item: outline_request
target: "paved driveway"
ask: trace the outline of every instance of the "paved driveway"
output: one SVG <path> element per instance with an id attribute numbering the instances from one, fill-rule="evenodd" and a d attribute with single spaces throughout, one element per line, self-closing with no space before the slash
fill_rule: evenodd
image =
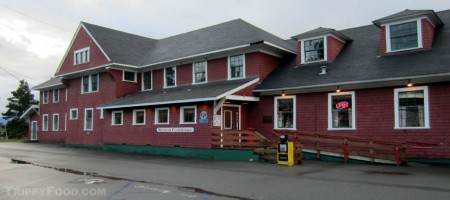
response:
<path id="1" fill-rule="evenodd" d="M 349 164 L 314 161 L 305 161 L 303 165 L 288 167 L 258 162 L 234 162 L 141 155 L 132 155 L 63 147 L 56 145 L 29 143 L 0 143 L 0 199 L 162 199 L 266 199 L 270 200 L 279 199 L 384 199 L 450 199 L 450 168 L 417 164 L 401 167 L 383 165 Z M 12 158 L 17 163 L 10 163 Z"/>

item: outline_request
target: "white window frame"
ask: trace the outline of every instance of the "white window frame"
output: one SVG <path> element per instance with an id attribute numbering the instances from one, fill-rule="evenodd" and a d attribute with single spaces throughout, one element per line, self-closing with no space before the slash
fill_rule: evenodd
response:
<path id="1" fill-rule="evenodd" d="M 121 110 L 119 111 L 112 111 L 111 116 L 112 114 L 111 119 L 111 125 L 114 126 L 122 126 L 123 124 L 123 111 Z M 120 124 L 116 124 L 115 121 L 115 114 L 118 114 L 116 113 L 120 113 L 121 117 L 121 122 Z M 145 118 L 145 113 L 144 115 L 144 120 Z"/>
<path id="2" fill-rule="evenodd" d="M 147 72 L 143 72 L 141 74 L 141 90 L 144 91 L 148 91 L 153 90 L 153 71 L 146 71 Z M 144 73 L 145 73 L 148 72 L 150 72 L 151 76 L 151 82 L 150 89 L 145 89 L 144 86 Z"/>
<path id="3" fill-rule="evenodd" d="M 53 113 L 52 122 L 52 131 L 59 131 L 59 127 L 60 129 L 59 125 L 60 121 L 59 115 L 60 114 L 56 113 L 54 115 Z M 58 123 L 55 123 L 55 116 L 58 120 Z"/>
<path id="4" fill-rule="evenodd" d="M 123 81 L 128 82 L 130 82 L 137 83 L 137 72 L 130 71 L 124 70 L 123 70 Z M 134 73 L 134 80 L 126 80 L 125 78 L 125 74 L 126 72 L 133 73 Z"/>
<path id="5" fill-rule="evenodd" d="M 192 63 L 192 84 L 203 84 L 208 82 L 208 66 L 207 61 L 198 61 L 200 62 L 196 62 Z M 203 62 L 205 63 L 205 81 L 203 82 L 196 82 L 196 78 L 195 63 L 200 63 Z"/>
<path id="6" fill-rule="evenodd" d="M 179 124 L 197 124 L 197 106 L 180 106 L 180 120 Z M 191 109 L 194 108 L 194 122 L 184 122 L 184 110 L 187 109 Z"/>
<path id="7" fill-rule="evenodd" d="M 355 92 L 353 91 L 347 91 L 349 92 L 330 93 L 328 95 L 328 130 L 356 130 L 356 109 Z M 332 97 L 337 96 L 341 96 L 343 95 L 351 95 L 352 103 L 352 127 L 350 128 L 344 127 L 346 128 L 334 128 L 333 126 L 332 109 L 333 109 L 331 105 L 332 101 Z"/>
<path id="8" fill-rule="evenodd" d="M 70 115 L 69 119 L 72 120 L 77 120 L 78 118 L 78 108 L 74 108 L 70 109 Z M 72 111 L 76 111 L 76 117 L 73 117 L 72 115 Z"/>
<path id="9" fill-rule="evenodd" d="M 296 127 L 296 106 L 296 95 L 292 95 L 290 96 L 278 96 L 274 97 L 274 129 L 279 130 L 297 130 Z M 281 128 L 277 127 L 278 125 L 278 100 L 280 99 L 293 99 L 293 127 L 291 128 Z"/>
<path id="10" fill-rule="evenodd" d="M 42 96 L 43 100 L 42 99 L 43 103 L 44 104 L 48 104 L 49 102 L 49 90 L 45 90 L 44 92 L 43 90 L 43 96 L 42 94 L 43 98 Z"/>
<path id="11" fill-rule="evenodd" d="M 315 37 L 303 39 L 301 41 L 301 60 L 301 64 L 306 64 L 322 62 L 326 62 L 328 57 L 328 48 L 327 39 L 329 35 L 327 35 L 325 36 Z M 304 44 L 305 41 L 314 40 L 316 39 L 323 39 L 324 41 L 324 59 L 322 60 L 315 61 L 311 61 L 307 62 L 305 59 Z"/>
<path id="12" fill-rule="evenodd" d="M 394 129 L 430 129 L 429 118 L 429 113 L 428 86 L 421 86 L 419 87 L 414 87 L 400 88 L 394 89 L 394 110 L 395 124 Z M 424 93 L 424 126 L 422 127 L 399 127 L 400 123 L 399 118 L 400 114 L 399 112 L 399 108 L 398 99 L 399 101 L 398 94 L 399 92 L 412 91 L 418 91 L 423 89 Z"/>
<path id="13" fill-rule="evenodd" d="M 49 119 L 48 114 L 43 114 L 42 117 L 42 131 L 48 131 L 48 123 Z M 46 118 L 48 120 L 43 120 Z"/>
<path id="14" fill-rule="evenodd" d="M 84 117 L 84 131 L 92 131 L 94 126 L 94 109 L 92 108 L 85 108 Z M 86 124 L 87 126 L 86 120 L 87 120 L 86 116 L 87 118 L 87 111 L 90 111 L 88 110 L 92 111 L 92 116 L 91 121 L 92 127 L 89 129 L 87 129 Z"/>
<path id="15" fill-rule="evenodd" d="M 133 111 L 133 115 L 132 119 L 133 121 L 132 120 L 132 125 L 145 125 L 146 123 L 146 110 L 144 109 L 134 109 Z M 144 112 L 144 119 L 143 123 L 136 123 L 136 113 L 138 112 Z"/>
<path id="16" fill-rule="evenodd" d="M 171 66 L 173 67 L 168 67 L 164 68 L 164 88 L 172 88 L 177 86 L 177 66 Z M 172 86 L 167 86 L 166 71 L 167 68 L 174 68 L 174 85 Z"/>
<path id="17" fill-rule="evenodd" d="M 154 124 L 170 124 L 170 111 L 169 107 L 164 107 L 162 108 L 155 108 L 155 119 Z M 162 110 L 167 110 L 167 122 L 163 123 L 160 123 L 158 122 L 159 118 L 159 111 L 161 111 Z"/>
<path id="18" fill-rule="evenodd" d="M 84 47 L 86 48 L 79 49 L 75 51 L 74 50 L 73 60 L 74 65 L 79 65 L 87 63 L 91 62 L 90 61 L 90 47 Z M 77 60 L 77 54 L 80 54 L 81 56 L 81 52 L 84 52 L 87 51 L 87 58 L 86 60 L 82 60 L 84 59 L 80 57 L 80 60 L 78 64 Z"/>
<path id="19" fill-rule="evenodd" d="M 84 92 L 83 87 L 83 77 L 85 76 L 83 76 L 79 79 L 81 79 L 81 93 L 84 94 L 91 93 L 95 93 L 99 91 L 99 87 L 100 77 L 98 72 L 97 74 L 93 74 L 87 75 L 85 75 L 89 77 L 88 84 L 88 91 L 86 92 Z M 97 76 L 97 90 L 95 91 L 92 90 L 92 77 L 95 75 Z"/>
<path id="20" fill-rule="evenodd" d="M 420 19 L 406 20 L 400 21 L 392 23 L 387 24 L 383 25 L 385 26 L 386 48 L 386 53 L 396 52 L 410 50 L 423 48 L 422 33 L 422 26 L 421 19 L 423 18 L 418 18 Z M 395 25 L 406 23 L 413 22 L 416 21 L 417 25 L 417 31 L 418 43 L 418 47 L 406 48 L 407 49 L 392 50 L 391 47 L 390 26 Z"/>
<path id="21" fill-rule="evenodd" d="M 60 95 L 59 89 L 54 89 L 53 92 L 53 96 L 52 94 L 53 98 L 53 103 L 59 103 Z M 58 93 L 58 98 L 55 97 L 56 93 Z"/>
<path id="22" fill-rule="evenodd" d="M 239 54 L 228 56 L 227 61 L 227 62 L 228 68 L 227 66 L 228 74 L 228 80 L 230 80 L 245 79 L 246 77 L 246 55 L 244 52 L 243 54 Z M 241 77 L 231 77 L 231 63 L 230 61 L 231 57 L 238 56 L 239 56 L 242 55 L 243 57 L 243 76 Z"/>

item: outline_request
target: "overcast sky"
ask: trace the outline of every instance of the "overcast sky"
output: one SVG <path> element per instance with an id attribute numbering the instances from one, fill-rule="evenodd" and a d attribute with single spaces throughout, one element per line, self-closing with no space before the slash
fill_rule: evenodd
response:
<path id="1" fill-rule="evenodd" d="M 6 69 L 11 75 L 0 69 L 0 112 L 5 112 L 6 98 L 12 96 L 10 92 L 16 89 L 19 83 L 17 79 L 26 79 L 31 87 L 52 77 L 60 62 L 80 22 L 83 21 L 123 31 L 148 37 L 158 39 L 240 18 L 254 25 L 285 39 L 300 33 L 319 27 L 333 28 L 338 30 L 371 24 L 371 21 L 408 9 L 431 9 L 438 11 L 450 9 L 450 2 L 446 0 L 378 0 L 374 1 L 352 0 L 326 1 L 300 0 L 163 0 L 27 0 L 0 0 L 0 67 Z M 38 93 L 34 91 L 36 98 Z"/>

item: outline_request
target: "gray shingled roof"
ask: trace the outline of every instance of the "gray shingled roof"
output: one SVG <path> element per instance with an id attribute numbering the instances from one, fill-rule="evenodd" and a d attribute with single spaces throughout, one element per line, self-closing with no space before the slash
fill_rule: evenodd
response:
<path id="1" fill-rule="evenodd" d="M 64 87 L 63 83 L 61 82 L 61 78 L 52 78 L 48 80 L 31 88 L 31 89 L 35 90 L 48 89 L 54 89 Z"/>
<path id="2" fill-rule="evenodd" d="M 241 19 L 238 19 L 208 27 L 159 40 L 155 45 L 147 54 L 142 61 L 140 65 L 146 65 L 184 57 L 238 46 L 264 41 L 268 42 L 292 51 L 295 51 L 295 47 L 276 36 L 248 23 Z"/>
<path id="3" fill-rule="evenodd" d="M 109 57 L 113 63 L 117 63 L 124 64 L 133 65 L 137 66 L 145 55 L 153 48 L 157 40 L 128 33 L 107 28 L 91 24 L 85 22 L 81 22 L 88 30 Z"/>
<path id="4" fill-rule="evenodd" d="M 83 22 L 82 22 L 101 47 L 110 58 L 112 63 L 128 64 L 138 66 L 144 66 L 150 64 L 172 60 L 208 52 L 249 44 L 265 41 L 289 50 L 296 51 L 294 46 L 280 38 L 240 19 L 227 22 L 204 28 L 158 40 L 148 38 L 131 34 Z"/>
<path id="5" fill-rule="evenodd" d="M 179 86 L 174 88 L 162 89 L 147 91 L 143 91 L 133 94 L 127 96 L 113 101 L 99 106 L 99 108 L 105 108 L 132 107 L 154 105 L 160 105 L 173 103 L 181 101 L 186 102 L 208 101 L 212 100 L 216 100 L 217 97 L 226 93 L 245 84 L 257 79 L 254 77 L 250 77 L 248 78 L 230 81 L 222 81 L 212 82 L 205 84 L 191 85 Z"/>
<path id="6" fill-rule="evenodd" d="M 375 80 L 420 76 L 433 75 L 445 73 L 450 73 L 450 26 L 445 24 L 450 24 L 450 10 L 436 13 L 444 24 L 436 30 L 432 48 L 431 50 L 418 50 L 394 53 L 387 56 L 379 56 L 380 29 L 374 25 L 360 27 L 339 31 L 353 39 L 353 41 L 346 44 L 334 62 L 330 64 L 322 63 L 304 65 L 296 67 L 295 57 L 288 58 L 261 83 L 255 89 L 255 91 L 264 91 L 289 88 L 318 87 L 322 85 Z M 327 75 L 318 75 L 323 64 L 327 66 Z"/>
<path id="7" fill-rule="evenodd" d="M 411 10 L 407 9 L 398 13 L 393 14 L 386 17 L 381 18 L 374 21 L 373 22 L 376 26 L 380 26 L 383 23 L 388 23 L 393 20 L 400 20 L 407 19 L 420 16 L 428 16 L 429 18 L 434 24 L 439 25 L 442 23 L 436 16 L 435 12 L 432 10 Z"/>

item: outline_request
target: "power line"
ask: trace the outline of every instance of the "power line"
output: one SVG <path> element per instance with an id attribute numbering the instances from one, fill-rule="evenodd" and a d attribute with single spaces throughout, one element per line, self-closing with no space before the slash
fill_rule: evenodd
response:
<path id="1" fill-rule="evenodd" d="M 72 33 L 72 31 L 66 29 L 52 24 L 46 22 L 35 18 L 30 16 L 26 14 L 16 10 L 8 7 L 4 5 L 0 4 L 0 6 L 5 8 L 9 10 L 14 12 L 31 19 L 36 21 L 40 23 L 42 23 L 57 29 L 68 32 Z"/>
<path id="2" fill-rule="evenodd" d="M 10 72 L 5 68 L 1 66 L 0 65 L 0 69 L 1 69 L 14 78 L 20 81 L 22 79 L 20 79 L 16 76 Z"/>

